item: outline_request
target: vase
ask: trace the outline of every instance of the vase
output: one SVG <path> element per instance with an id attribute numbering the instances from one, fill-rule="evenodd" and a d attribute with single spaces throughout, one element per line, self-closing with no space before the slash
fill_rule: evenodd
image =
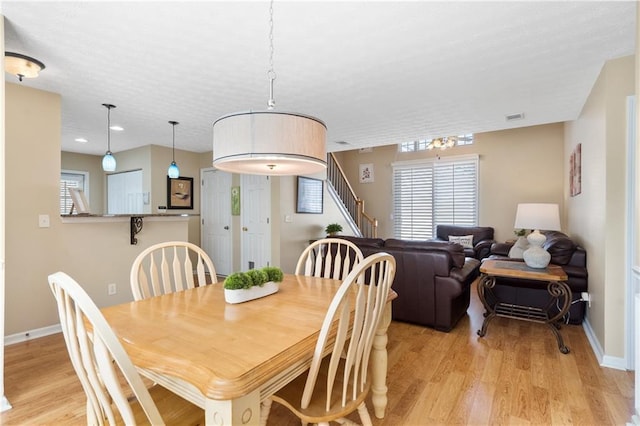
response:
<path id="1" fill-rule="evenodd" d="M 276 282 L 270 281 L 261 286 L 253 286 L 247 289 L 224 289 L 225 299 L 226 302 L 232 304 L 241 303 L 263 297 L 276 293 L 279 289 L 279 284 Z"/>
<path id="2" fill-rule="evenodd" d="M 529 247 L 529 243 L 525 236 L 519 236 L 517 240 L 511 248 L 508 254 L 509 257 L 512 258 L 522 259 L 524 251 L 526 251 Z"/>

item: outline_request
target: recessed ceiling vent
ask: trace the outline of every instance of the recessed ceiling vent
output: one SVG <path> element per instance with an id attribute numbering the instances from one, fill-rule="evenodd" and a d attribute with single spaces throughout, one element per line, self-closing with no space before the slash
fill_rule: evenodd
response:
<path id="1" fill-rule="evenodd" d="M 337 141 L 334 143 L 341 145 L 348 145 L 349 143 L 345 141 Z"/>
<path id="2" fill-rule="evenodd" d="M 513 114 L 510 114 L 505 116 L 507 122 L 508 121 L 524 119 L 524 113 L 517 113 Z"/>

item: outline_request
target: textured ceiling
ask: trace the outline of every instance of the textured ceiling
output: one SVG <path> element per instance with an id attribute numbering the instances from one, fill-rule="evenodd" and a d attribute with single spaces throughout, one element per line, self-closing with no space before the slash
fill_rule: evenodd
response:
<path id="1" fill-rule="evenodd" d="M 576 119 L 605 61 L 634 53 L 636 2 L 352 2 L 275 1 L 274 8 L 274 53 L 276 110 L 308 114 L 322 119 L 328 126 L 328 151 L 337 151 L 456 134 L 488 131 Z M 101 103 L 116 104 L 110 120 L 126 129 L 111 134 L 113 153 L 148 144 L 171 146 L 171 120 L 176 120 L 176 148 L 203 153 L 212 149 L 212 124 L 218 117 L 232 112 L 265 109 L 268 98 L 269 40 L 269 2 L 35 2 L 3 1 L 0 6 L 5 18 L 5 50 L 31 55 L 47 65 L 38 78 L 18 83 L 15 77 L 5 73 L 6 81 L 62 94 L 62 148 L 68 151 L 103 154 L 106 149 L 106 110 Z M 525 119 L 507 123 L 504 115 L 524 112 Z M 90 140 L 84 144 L 73 141 L 80 136 Z"/>

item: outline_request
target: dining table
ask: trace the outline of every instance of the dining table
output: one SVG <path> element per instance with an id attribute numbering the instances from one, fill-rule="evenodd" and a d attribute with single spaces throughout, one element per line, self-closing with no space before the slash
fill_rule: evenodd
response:
<path id="1" fill-rule="evenodd" d="M 260 408 L 262 402 L 309 368 L 319 333 L 327 310 L 342 281 L 319 277 L 285 274 L 277 292 L 265 297 L 238 304 L 225 303 L 223 283 L 217 283 L 123 304 L 102 308 L 102 313 L 119 338 L 132 361 L 141 374 L 204 409 L 206 425 L 261 425 Z M 371 354 L 372 400 L 375 417 L 384 418 L 387 402 L 387 330 L 391 320 L 391 302 L 398 295 L 391 289 L 376 333 Z"/>

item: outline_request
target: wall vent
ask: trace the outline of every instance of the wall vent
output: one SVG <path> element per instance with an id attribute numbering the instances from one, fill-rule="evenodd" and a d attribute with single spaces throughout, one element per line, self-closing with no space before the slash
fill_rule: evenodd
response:
<path id="1" fill-rule="evenodd" d="M 524 113 L 516 113 L 514 114 L 509 114 L 505 116 L 506 120 L 508 121 L 524 119 Z"/>

